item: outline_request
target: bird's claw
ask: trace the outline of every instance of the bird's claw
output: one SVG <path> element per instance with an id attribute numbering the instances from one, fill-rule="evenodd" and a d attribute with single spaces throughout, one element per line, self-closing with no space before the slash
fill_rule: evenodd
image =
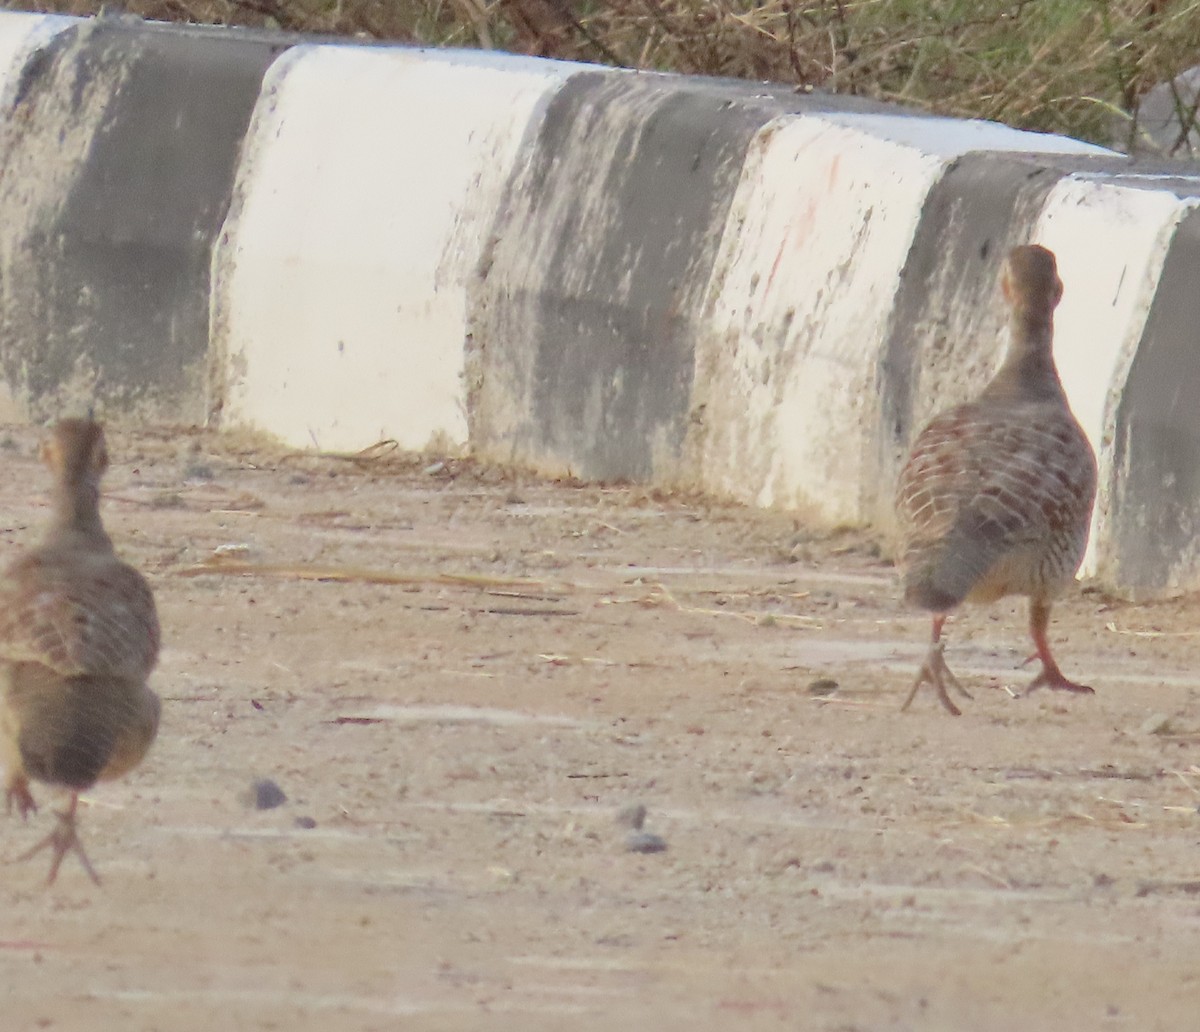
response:
<path id="1" fill-rule="evenodd" d="M 1022 695 L 1028 695 L 1041 687 L 1080 694 L 1094 694 L 1094 688 L 1070 680 L 1057 669 L 1048 669 L 1044 667 L 1041 673 L 1031 681 Z"/>
<path id="2" fill-rule="evenodd" d="M 907 710 L 921 686 L 926 683 L 931 684 L 944 708 L 953 715 L 960 716 L 962 712 L 950 697 L 946 687 L 947 683 L 965 698 L 972 699 L 971 694 L 963 687 L 944 660 L 944 643 L 938 642 L 932 645 L 921 666 L 909 694 L 901 708 L 902 712 Z"/>
<path id="3" fill-rule="evenodd" d="M 5 791 L 6 805 L 6 814 L 11 814 L 15 803 L 19 814 L 23 820 L 27 819 L 30 813 L 37 813 L 37 805 L 30 792 L 27 782 L 19 781 L 8 786 Z"/>
<path id="4" fill-rule="evenodd" d="M 75 852 L 93 884 L 100 885 L 100 878 L 91 863 L 77 835 L 74 811 L 55 813 L 57 822 L 55 828 L 45 837 L 16 859 L 22 862 L 27 861 L 45 849 L 50 848 L 52 852 L 52 861 L 46 884 L 51 886 L 55 881 L 62 862 L 68 852 Z"/>

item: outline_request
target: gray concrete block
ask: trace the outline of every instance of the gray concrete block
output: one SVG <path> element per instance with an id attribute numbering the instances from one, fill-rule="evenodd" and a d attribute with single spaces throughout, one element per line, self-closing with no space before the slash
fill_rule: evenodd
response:
<path id="1" fill-rule="evenodd" d="M 170 420 L 203 419 L 202 384 L 207 359 L 210 249 L 228 206 L 237 153 L 267 65 L 291 43 L 284 38 L 145 24 L 125 19 L 99 19 L 68 28 L 28 62 L 11 112 L 5 120 L 0 181 L 0 317 L 3 327 L 0 366 L 19 408 L 38 418 L 92 402 L 108 413 L 138 413 Z"/>
<path id="2" fill-rule="evenodd" d="M 472 306 L 477 313 L 468 350 L 473 382 L 485 385 L 471 398 L 471 441 L 481 454 L 590 478 L 643 480 L 675 473 L 684 442 L 694 366 L 695 329 L 723 224 L 751 137 L 766 123 L 788 111 L 871 109 L 871 105 L 717 80 L 596 73 L 574 75 L 549 105 L 524 169 L 514 177 Z"/>
<path id="3" fill-rule="evenodd" d="M 1118 474 L 1112 500 L 1109 580 L 1134 597 L 1168 594 L 1181 590 L 1193 590 L 1200 581 L 1200 405 L 1197 391 L 1200 381 L 1200 211 L 1194 211 L 1180 223 L 1173 237 L 1117 409 L 1112 464 Z"/>

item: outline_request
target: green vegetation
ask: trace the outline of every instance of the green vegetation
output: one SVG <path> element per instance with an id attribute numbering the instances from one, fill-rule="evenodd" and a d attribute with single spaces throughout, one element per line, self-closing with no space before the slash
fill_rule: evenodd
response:
<path id="1" fill-rule="evenodd" d="M 773 80 L 909 105 L 938 113 L 994 119 L 1023 128 L 1057 132 L 1110 144 L 1115 126 L 1124 126 L 1118 144 L 1132 140 L 1138 129 L 1128 114 L 1144 91 L 1200 61 L 1200 0 L 699 0 L 214 0 L 128 0 L 128 9 L 148 18 L 276 27 L 296 31 L 347 34 L 425 44 L 478 47 L 641 68 Z M 101 0 L 49 0 L 32 7 L 78 14 L 92 13 Z M 1184 96 L 1175 98 L 1189 125 L 1195 117 L 1194 105 Z"/>

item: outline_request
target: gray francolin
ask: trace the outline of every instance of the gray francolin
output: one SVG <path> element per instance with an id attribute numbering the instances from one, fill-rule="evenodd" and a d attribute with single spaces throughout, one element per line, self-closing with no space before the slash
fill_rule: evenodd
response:
<path id="1" fill-rule="evenodd" d="M 76 834 L 77 796 L 100 780 L 116 778 L 139 764 L 157 734 L 160 700 L 146 684 L 159 652 L 160 630 L 151 589 L 140 574 L 117 558 L 99 515 L 100 480 L 109 463 L 103 428 L 90 419 L 62 419 L 42 447 L 42 458 L 54 474 L 53 517 L 41 545 L 13 561 L 0 582 L 0 747 L 6 770 L 6 801 L 9 812 L 15 804 L 23 818 L 37 809 L 29 787 L 30 779 L 66 790 L 70 799 L 50 834 L 20 858 L 25 860 L 48 847 L 53 854 L 48 883 L 54 882 L 65 854 L 73 850 L 94 882 L 100 881 Z"/>
<path id="2" fill-rule="evenodd" d="M 1066 678 L 1053 657 L 1046 635 L 1052 601 L 1072 582 L 1084 555 L 1098 474 L 1093 450 L 1069 407 L 1052 355 L 1053 313 L 1063 293 L 1053 253 L 1041 246 L 1023 245 L 1009 252 L 1000 284 L 1011 309 L 1011 342 L 1001 368 L 977 398 L 934 417 L 917 438 L 899 478 L 896 505 L 904 545 L 900 561 L 906 600 L 932 613 L 932 644 L 902 709 L 907 709 L 922 684 L 930 683 L 947 711 L 961 713 L 948 694 L 947 685 L 969 698 L 944 661 L 941 631 L 948 614 L 963 602 L 990 602 L 1007 595 L 1024 595 L 1030 598 L 1030 633 L 1042 670 L 1029 685 L 1085 693 L 1093 690 Z"/>

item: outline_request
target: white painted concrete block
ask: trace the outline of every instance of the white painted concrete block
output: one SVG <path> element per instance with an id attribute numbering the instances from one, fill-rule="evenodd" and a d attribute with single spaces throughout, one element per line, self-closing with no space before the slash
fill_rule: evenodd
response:
<path id="1" fill-rule="evenodd" d="M 944 161 L 822 117 L 782 118 L 764 128 L 750 149 L 715 267 L 710 334 L 699 346 L 697 388 L 708 396 L 705 422 L 709 428 L 702 468 L 704 486 L 755 504 L 786 506 L 830 524 L 858 519 L 863 444 L 873 429 L 876 357 L 925 196 L 942 171 Z"/>
<path id="2" fill-rule="evenodd" d="M 927 194 L 954 158 L 975 150 L 1028 151 L 1038 143 L 1053 151 L 1095 152 L 1088 144 L 1013 130 L 993 123 L 836 113 L 783 117 L 763 128 L 752 147 L 727 223 L 710 295 L 711 331 L 697 351 L 697 401 L 705 405 L 705 434 L 699 461 L 705 487 L 753 504 L 787 506 L 823 524 L 859 524 L 868 519 L 863 488 L 874 464 L 872 450 L 879 423 L 878 364 L 899 280 Z"/>
<path id="3" fill-rule="evenodd" d="M 56 35 L 80 20 L 64 16 L 3 12 L 0 16 L 0 101 L 6 110 L 11 104 L 22 71 L 29 56 L 39 47 L 49 42 Z"/>
<path id="4" fill-rule="evenodd" d="M 1200 201 L 1197 197 L 1180 197 L 1168 190 L 1138 188 L 1111 177 L 1077 174 L 1061 179 L 1048 196 L 1037 223 L 1034 240 L 1055 251 L 1065 292 L 1055 317 L 1055 349 L 1057 365 L 1073 409 L 1098 455 L 1099 487 L 1088 549 L 1080 576 L 1107 575 L 1110 505 L 1120 471 L 1113 469 L 1112 453 L 1118 408 L 1176 226 Z"/>
<path id="5" fill-rule="evenodd" d="M 298 447 L 349 450 L 394 437 L 404 448 L 463 447 L 468 439 L 463 362 L 466 327 L 466 293 L 526 130 L 540 107 L 574 68 L 560 63 L 515 59 L 470 61 L 462 53 L 304 45 L 287 52 L 269 71 L 248 134 L 230 213 L 214 259 L 213 335 L 218 372 L 227 392 L 221 422 L 256 427 Z"/>
<path id="6" fill-rule="evenodd" d="M 1067 137 L 1015 129 L 1000 123 L 975 119 L 957 119 L 942 117 L 907 117 L 897 114 L 826 113 L 821 116 L 834 124 L 839 124 L 877 138 L 917 149 L 924 153 L 952 159 L 974 151 L 1024 152 L 1043 154 L 1117 155 L 1116 151 Z"/>

